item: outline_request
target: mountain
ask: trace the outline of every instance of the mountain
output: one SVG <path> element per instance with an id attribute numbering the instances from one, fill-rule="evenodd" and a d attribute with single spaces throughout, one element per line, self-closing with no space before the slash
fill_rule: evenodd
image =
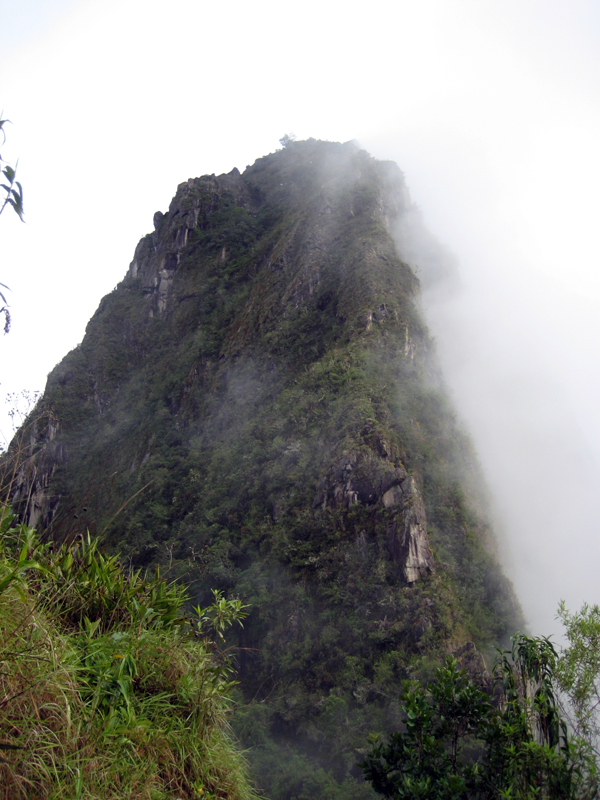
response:
<path id="1" fill-rule="evenodd" d="M 214 587 L 252 606 L 239 640 L 239 705 L 231 720 L 250 758 L 259 787 L 271 798 L 365 798 L 372 795 L 356 766 L 370 731 L 388 731 L 398 723 L 398 691 L 404 678 L 427 678 L 445 654 L 455 653 L 485 682 L 484 656 L 522 625 L 518 604 L 497 560 L 476 456 L 446 397 L 435 351 L 419 307 L 419 280 L 396 246 L 395 235 L 415 215 L 402 174 L 394 163 L 376 161 L 354 143 L 292 142 L 244 170 L 192 179 L 180 185 L 167 213 L 155 213 L 154 232 L 141 239 L 125 279 L 101 301 L 82 342 L 51 372 L 41 404 L 8 455 L 20 461 L 12 487 L 13 503 L 22 518 L 60 541 L 90 530 L 137 568 L 165 567 L 171 577 L 185 581 L 197 602 L 206 603 Z"/>

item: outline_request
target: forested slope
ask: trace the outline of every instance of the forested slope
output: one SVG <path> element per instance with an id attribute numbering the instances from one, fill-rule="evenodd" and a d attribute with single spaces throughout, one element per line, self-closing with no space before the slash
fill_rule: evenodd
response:
<path id="1" fill-rule="evenodd" d="M 393 164 L 374 160 L 354 145 L 311 141 L 291 143 L 240 173 L 192 179 L 180 185 L 167 214 L 155 214 L 155 231 L 141 239 L 126 278 L 101 302 L 81 344 L 54 369 L 22 446 L 24 460 L 12 485 L 13 501 L 23 518 L 59 541 L 89 529 L 140 567 L 167 566 L 202 603 L 215 588 L 250 605 L 250 613 L 239 639 L 240 707 L 233 718 L 261 787 L 271 798 L 370 796 L 356 765 L 368 733 L 397 725 L 399 685 L 408 676 L 428 677 L 446 653 L 489 651 L 521 625 L 520 609 L 495 557 L 475 455 L 445 395 L 432 344 L 418 308 L 419 280 L 393 244 L 392 230 L 412 208 L 401 171 Z M 16 441 L 8 456 L 18 458 Z"/>

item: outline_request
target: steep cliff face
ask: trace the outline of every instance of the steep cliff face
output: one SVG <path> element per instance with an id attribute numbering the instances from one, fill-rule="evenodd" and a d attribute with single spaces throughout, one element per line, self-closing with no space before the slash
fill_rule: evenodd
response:
<path id="1" fill-rule="evenodd" d="M 426 673 L 440 656 L 472 641 L 483 650 L 513 632 L 520 615 L 511 591 L 489 551 L 488 525 L 475 513 L 476 461 L 445 397 L 428 334 L 417 308 L 419 281 L 397 252 L 391 231 L 411 209 L 402 174 L 394 164 L 376 161 L 354 146 L 308 140 L 261 159 L 242 173 L 192 179 L 180 185 L 167 213 L 154 215 L 154 232 L 141 239 L 125 280 L 101 302 L 82 343 L 51 374 L 28 447 L 29 458 L 18 472 L 14 500 L 22 513 L 60 539 L 89 527 L 138 566 L 169 565 L 172 575 L 189 581 L 201 602 L 213 586 L 239 595 L 253 607 L 240 641 L 241 688 L 247 705 L 235 722 L 265 789 L 274 797 L 296 797 L 309 790 L 319 796 L 368 796 L 355 770 L 357 752 L 369 731 L 395 724 L 395 698 L 402 678 Z"/>

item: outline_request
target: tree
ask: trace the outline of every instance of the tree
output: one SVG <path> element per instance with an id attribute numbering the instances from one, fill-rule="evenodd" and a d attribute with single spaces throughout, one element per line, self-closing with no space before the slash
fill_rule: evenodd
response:
<path id="1" fill-rule="evenodd" d="M 494 668 L 495 690 L 491 698 L 475 686 L 453 658 L 448 658 L 433 683 L 425 687 L 417 681 L 407 682 L 401 700 L 404 723 L 403 730 L 393 733 L 386 744 L 377 737 L 371 738 L 371 748 L 361 765 L 365 776 L 377 792 L 395 800 L 489 800 L 502 798 L 516 800 L 582 800 L 596 796 L 597 778 L 594 760 L 580 739 L 570 739 L 564 719 L 560 715 L 554 686 L 558 657 L 553 644 L 545 637 L 527 637 L 520 634 L 514 637 L 512 651 L 500 651 Z"/>
<path id="2" fill-rule="evenodd" d="M 296 140 L 296 137 L 294 133 L 288 134 L 286 133 L 279 141 L 281 145 L 285 148 Z"/>
<path id="3" fill-rule="evenodd" d="M 600 606 L 584 604 L 580 612 L 572 614 L 567 610 L 563 600 L 558 608 L 558 616 L 564 625 L 568 646 L 562 650 L 557 670 L 557 682 L 566 699 L 565 711 L 575 732 L 587 741 L 597 757 L 600 757 Z"/>
<path id="4" fill-rule="evenodd" d="M 23 190 L 20 182 L 16 181 L 16 164 L 14 168 L 4 160 L 0 154 L 0 167 L 4 162 L 5 166 L 1 170 L 1 174 L 7 183 L 0 184 L 0 188 L 6 192 L 5 196 L 0 206 L 0 215 L 9 205 L 23 222 Z M 0 315 L 4 314 L 4 334 L 9 332 L 11 320 L 7 299 L 0 290 L 0 298 L 3 304 L 0 310 Z M 2 118 L 2 114 L 0 114 L 0 130 L 4 144 L 6 140 L 5 125 L 10 121 Z M 5 289 L 9 289 L 6 285 L 0 282 L 0 286 Z"/>
<path id="5" fill-rule="evenodd" d="M 469 777 L 462 765 L 462 753 L 466 738 L 477 733 L 482 722 L 491 712 L 491 704 L 486 695 L 472 684 L 464 670 L 459 670 L 455 659 L 447 658 L 444 667 L 437 670 L 435 683 L 425 688 L 419 681 L 407 681 L 400 699 L 404 720 L 404 730 L 393 733 L 386 745 L 377 737 L 371 738 L 371 749 L 360 766 L 375 790 L 386 797 L 402 800 L 459 798 L 465 796 Z"/>

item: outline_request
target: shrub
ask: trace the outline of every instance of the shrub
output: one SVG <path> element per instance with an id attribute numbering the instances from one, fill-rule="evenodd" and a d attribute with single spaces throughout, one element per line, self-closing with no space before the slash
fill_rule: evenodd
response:
<path id="1" fill-rule="evenodd" d="M 185 612 L 186 590 L 163 580 L 158 573 L 151 577 L 124 570 L 116 557 L 104 557 L 90 537 L 52 548 L 24 525 L 13 526 L 14 517 L 5 513 L 0 532 L 0 678 L 2 691 L 0 727 L 0 798 L 127 798 L 207 797 L 249 800 L 252 796 L 241 754 L 236 750 L 226 722 L 234 683 L 232 655 L 223 647 L 225 630 L 233 623 L 241 623 L 246 611 L 239 600 L 228 600 L 216 591 L 212 605 Z"/>

